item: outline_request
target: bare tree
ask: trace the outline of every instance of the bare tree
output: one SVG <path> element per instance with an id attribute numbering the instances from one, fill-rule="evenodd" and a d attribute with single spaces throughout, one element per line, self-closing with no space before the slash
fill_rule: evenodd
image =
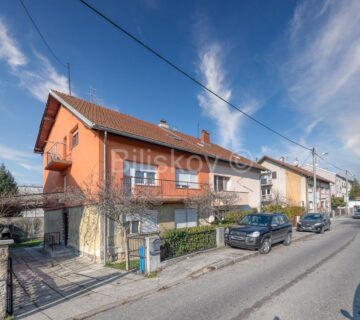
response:
<path id="1" fill-rule="evenodd" d="M 19 207 L 19 197 L 16 191 L 8 191 L 3 193 L 2 193 L 0 197 L 0 217 L 8 217 L 13 216 L 18 214 L 21 210 Z"/>
<path id="2" fill-rule="evenodd" d="M 220 220 L 222 217 L 223 212 L 229 211 L 238 203 L 239 199 L 239 195 L 237 192 L 219 191 L 215 191 L 208 189 L 198 196 L 190 197 L 185 201 L 186 207 L 196 209 L 200 219 L 202 219 L 209 223 L 211 222 L 209 218 L 213 217 Z"/>

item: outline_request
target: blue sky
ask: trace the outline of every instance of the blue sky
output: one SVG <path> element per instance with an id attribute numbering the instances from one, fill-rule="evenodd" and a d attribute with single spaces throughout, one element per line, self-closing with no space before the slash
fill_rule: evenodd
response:
<path id="1" fill-rule="evenodd" d="M 88 1 L 144 41 L 239 107 L 279 131 L 304 144 L 317 147 L 320 152 L 328 152 L 328 160 L 359 174 L 360 146 L 360 27 L 360 2 L 355 0 L 341 1 L 180 1 L 145 0 L 127 1 Z M 288 143 L 253 123 L 203 91 L 100 19 L 77 1 L 35 1 L 23 0 L 50 44 L 63 62 L 71 62 L 73 93 L 88 100 L 92 91 L 95 102 L 154 123 L 165 118 L 172 127 L 189 134 L 197 135 L 198 126 L 209 131 L 213 141 L 253 159 L 265 154 L 276 157 L 285 156 L 290 163 L 297 158 L 301 162 L 310 161 L 309 152 Z M 13 172 L 19 184 L 41 184 L 41 156 L 32 153 L 49 88 L 67 91 L 66 71 L 49 53 L 28 19 L 19 1 L 0 1 L 0 160 Z M 325 162 L 321 166 L 332 168 Z"/>

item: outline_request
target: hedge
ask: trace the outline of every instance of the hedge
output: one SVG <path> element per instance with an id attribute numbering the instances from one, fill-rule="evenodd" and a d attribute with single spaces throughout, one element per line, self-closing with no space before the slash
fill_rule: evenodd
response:
<path id="1" fill-rule="evenodd" d="M 161 234 L 161 256 L 162 260 L 180 256 L 192 253 L 197 251 L 204 250 L 216 247 L 216 226 L 201 226 L 199 227 L 185 228 L 170 230 L 168 230 Z"/>
<path id="2" fill-rule="evenodd" d="M 285 214 L 291 219 L 295 217 L 296 216 L 300 216 L 304 215 L 306 209 L 300 206 L 289 206 L 283 207 L 280 205 L 270 205 L 262 208 L 262 211 L 265 212 L 280 212 Z"/>

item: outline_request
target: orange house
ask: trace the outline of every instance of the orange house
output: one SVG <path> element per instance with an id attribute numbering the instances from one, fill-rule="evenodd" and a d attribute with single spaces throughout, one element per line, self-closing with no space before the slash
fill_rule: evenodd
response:
<path id="1" fill-rule="evenodd" d="M 260 172 L 259 165 L 237 155 L 233 156 L 230 151 L 210 142 L 210 135 L 205 130 L 198 139 L 170 129 L 165 121 L 161 120 L 158 126 L 63 93 L 51 90 L 49 94 L 34 150 L 43 155 L 43 181 L 44 193 L 63 191 L 71 187 L 97 186 L 110 176 L 118 182 L 120 186 L 134 192 L 140 188 L 155 191 L 157 197 L 161 198 L 162 205 L 150 215 L 149 222 L 129 221 L 129 233 L 135 233 L 160 231 L 164 229 L 195 226 L 202 223 L 195 210 L 185 209 L 184 202 L 187 198 L 200 195 L 210 188 L 209 159 L 216 159 L 225 163 L 236 161 L 253 167 Z M 103 243 L 102 220 L 94 208 L 82 206 L 64 208 L 61 204 L 45 213 L 45 234 L 57 233 L 63 244 L 68 245 L 83 253 L 100 258 Z M 107 241 L 117 253 L 122 250 L 122 244 L 115 229 L 107 237 Z"/>

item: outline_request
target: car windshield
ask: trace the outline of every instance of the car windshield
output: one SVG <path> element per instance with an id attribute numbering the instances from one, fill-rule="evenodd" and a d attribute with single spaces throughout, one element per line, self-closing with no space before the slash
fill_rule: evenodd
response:
<path id="1" fill-rule="evenodd" d="M 356 212 L 359 213 L 360 213 L 360 208 L 358 208 Z"/>
<path id="2" fill-rule="evenodd" d="M 269 223 L 271 217 L 270 216 L 260 215 L 248 215 L 238 222 L 238 224 L 243 225 L 262 226 L 267 226 Z"/>
<path id="3" fill-rule="evenodd" d="M 321 214 L 309 214 L 305 215 L 302 219 L 303 220 L 318 220 L 323 218 L 323 215 Z"/>

